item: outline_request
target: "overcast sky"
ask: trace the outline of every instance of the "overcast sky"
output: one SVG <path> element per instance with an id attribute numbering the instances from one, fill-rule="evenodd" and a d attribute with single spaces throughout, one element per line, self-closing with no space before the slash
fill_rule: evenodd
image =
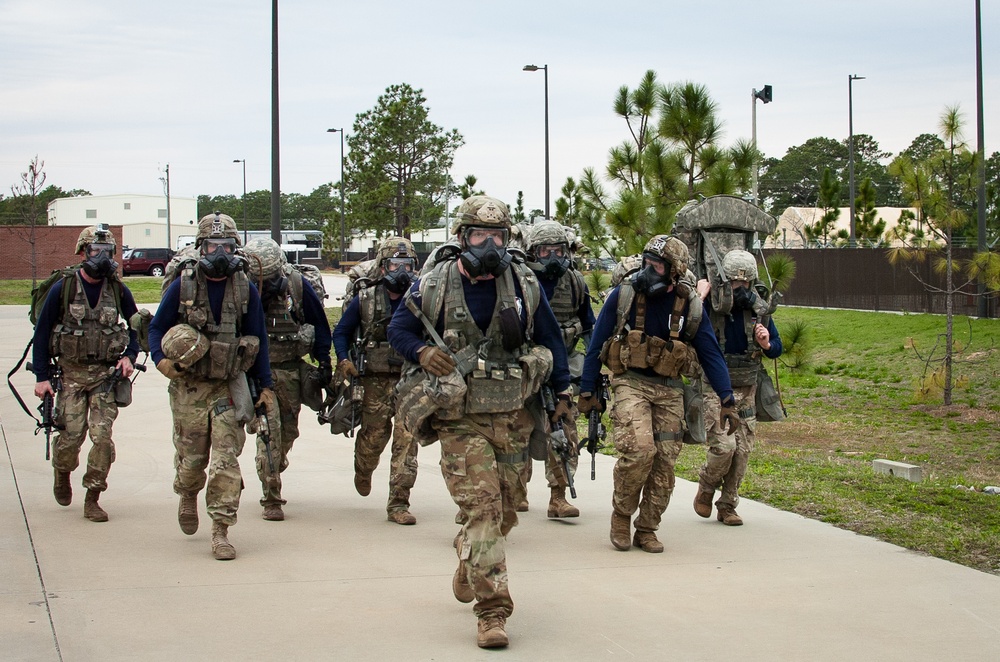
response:
<path id="1" fill-rule="evenodd" d="M 524 64 L 548 65 L 552 206 L 565 179 L 592 165 L 602 172 L 608 150 L 626 137 L 624 122 L 611 111 L 619 86 L 634 87 L 648 68 L 664 83 L 691 80 L 707 86 L 725 123 L 725 143 L 751 135 L 751 89 L 773 85 L 774 102 L 757 106 L 758 145 L 767 156 L 777 156 L 812 137 L 848 138 L 848 75 L 867 77 L 854 83 L 854 131 L 873 135 L 883 149 L 898 154 L 920 133 L 935 132 L 945 105 L 960 104 L 966 116 L 968 143 L 976 145 L 975 0 L 752 0 L 617 2 L 589 0 L 505 0 L 501 2 L 281 0 L 279 9 L 280 65 L 281 189 L 306 194 L 322 183 L 339 180 L 340 140 L 326 129 L 352 126 L 356 114 L 371 109 L 389 84 L 405 83 L 423 90 L 433 123 L 462 133 L 467 143 L 457 153 L 452 178 L 475 174 L 484 190 L 511 203 L 523 189 L 527 209 L 544 207 L 544 73 L 521 71 Z M 163 167 L 169 162 L 173 195 L 242 194 L 242 168 L 232 160 L 246 158 L 248 190 L 270 189 L 271 3 L 264 0 L 90 0 L 0 0 L 0 186 L 6 195 L 34 154 L 44 161 L 49 184 L 104 193 L 162 194 Z M 989 1 L 982 3 L 986 153 L 1000 150 L 1000 7 Z"/>

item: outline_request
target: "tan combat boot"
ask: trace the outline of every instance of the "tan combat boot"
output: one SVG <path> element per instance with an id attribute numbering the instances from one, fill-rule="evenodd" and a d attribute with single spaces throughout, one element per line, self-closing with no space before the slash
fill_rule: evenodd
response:
<path id="1" fill-rule="evenodd" d="M 397 510 L 389 511 L 387 515 L 387 520 L 402 525 L 415 525 L 417 520 L 408 510 L 404 509 L 402 510 Z"/>
<path id="2" fill-rule="evenodd" d="M 53 491 L 55 499 L 59 505 L 66 506 L 70 506 L 72 499 L 72 490 L 70 478 L 70 472 L 62 472 L 55 469 L 55 477 Z"/>
<path id="3" fill-rule="evenodd" d="M 633 538 L 633 544 L 644 551 L 650 553 L 662 553 L 664 550 L 664 546 L 657 538 L 654 532 L 650 531 L 641 531 L 637 530 Z"/>
<path id="4" fill-rule="evenodd" d="M 460 561 L 457 569 L 453 578 L 453 593 L 458 601 L 464 603 L 471 603 L 475 598 L 475 594 L 469 582 L 467 568 L 465 561 Z"/>
<path id="5" fill-rule="evenodd" d="M 703 485 L 699 484 L 699 489 L 694 500 L 694 510 L 700 517 L 707 518 L 711 516 L 713 504 L 712 500 L 714 496 L 714 490 L 708 491 Z"/>
<path id="6" fill-rule="evenodd" d="M 552 487 L 550 501 L 548 507 L 547 516 L 550 518 L 565 518 L 578 517 L 580 513 L 578 509 L 567 501 L 565 495 L 566 487 Z"/>
<path id="7" fill-rule="evenodd" d="M 611 522 L 610 538 L 613 545 L 617 550 L 626 551 L 631 548 L 630 533 L 630 517 L 613 512 Z"/>
<path id="8" fill-rule="evenodd" d="M 743 525 L 743 521 L 739 515 L 736 512 L 734 506 L 723 504 L 718 506 L 718 510 L 717 519 L 725 525 L 730 526 L 739 526 Z"/>
<path id="9" fill-rule="evenodd" d="M 262 519 L 269 521 L 284 521 L 284 513 L 281 504 L 274 503 L 265 505 L 263 508 Z"/>
<path id="10" fill-rule="evenodd" d="M 494 648 L 507 647 L 509 640 L 505 630 L 505 617 L 497 615 L 484 615 L 479 616 L 478 625 L 478 632 L 477 643 L 480 648 Z"/>
<path id="11" fill-rule="evenodd" d="M 516 512 L 529 512 L 529 504 L 526 497 L 520 501 L 516 506 Z"/>
<path id="12" fill-rule="evenodd" d="M 218 560 L 231 560 L 235 558 L 236 554 L 235 549 L 228 540 L 228 525 L 218 522 L 213 522 L 212 535 L 212 549 L 214 557 Z"/>
<path id="13" fill-rule="evenodd" d="M 98 503 L 100 491 L 95 489 L 88 489 L 85 499 L 84 508 L 84 515 L 86 519 L 95 522 L 104 522 L 108 521 L 108 513 L 102 509 Z"/>
<path id="14" fill-rule="evenodd" d="M 181 495 L 179 504 L 178 515 L 178 522 L 183 533 L 187 535 L 193 535 L 197 530 L 199 525 L 196 495 Z"/>

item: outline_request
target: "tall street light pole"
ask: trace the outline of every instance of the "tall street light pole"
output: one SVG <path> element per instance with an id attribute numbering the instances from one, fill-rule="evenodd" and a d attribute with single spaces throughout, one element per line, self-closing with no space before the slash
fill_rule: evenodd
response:
<path id="1" fill-rule="evenodd" d="M 854 159 L 853 132 L 853 109 L 852 86 L 854 80 L 863 80 L 865 77 L 854 75 L 849 75 L 849 197 L 850 209 L 849 244 L 852 248 L 856 246 L 856 241 L 855 196 Z"/>
<path id="2" fill-rule="evenodd" d="M 343 265 L 345 250 L 345 226 L 344 203 L 344 128 L 337 129 L 331 128 L 327 132 L 340 132 L 340 161 L 341 171 L 339 188 L 340 188 L 340 248 L 338 261 L 340 262 L 342 273 L 344 269 Z"/>
<path id="3" fill-rule="evenodd" d="M 759 98 L 765 105 L 772 101 L 772 86 L 768 85 L 764 85 L 762 90 L 752 89 L 752 144 L 754 152 L 754 159 L 752 173 L 752 196 L 754 205 L 759 205 L 758 192 L 758 176 L 759 164 L 757 156 L 756 106 L 756 103 Z"/>
<path id="4" fill-rule="evenodd" d="M 985 252 L 987 248 L 986 241 L 986 207 L 984 124 L 983 96 L 982 45 L 981 12 L 980 0 L 976 0 L 975 4 L 976 18 L 976 69 L 977 91 L 977 148 L 978 156 L 977 217 L 977 225 L 978 251 Z M 981 279 L 978 285 L 978 317 L 983 318 L 988 317 L 988 309 L 985 283 Z"/>
<path id="5" fill-rule="evenodd" d="M 244 247 L 247 243 L 247 216 L 246 193 L 246 176 L 245 159 L 234 159 L 232 163 L 242 163 L 243 173 L 243 193 L 242 202 L 244 219 L 243 220 L 243 241 Z"/>
<path id="6" fill-rule="evenodd" d="M 272 158 L 271 197 L 271 235 L 273 240 L 280 245 L 282 243 L 281 232 L 280 181 L 280 152 L 279 129 L 279 105 L 278 28 L 278 0 L 272 0 L 272 71 L 271 108 L 272 112 L 271 149 Z"/>
<path id="7" fill-rule="evenodd" d="M 552 218 L 550 216 L 549 159 L 549 123 L 548 100 L 547 64 L 540 67 L 535 65 L 525 65 L 523 68 L 524 71 L 534 72 L 540 69 L 544 71 L 544 88 L 545 110 L 545 212 L 546 219 Z"/>

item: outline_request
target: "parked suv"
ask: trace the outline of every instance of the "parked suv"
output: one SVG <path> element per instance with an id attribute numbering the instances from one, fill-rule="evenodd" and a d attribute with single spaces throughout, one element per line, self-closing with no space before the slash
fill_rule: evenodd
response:
<path id="1" fill-rule="evenodd" d="M 138 274 L 148 274 L 154 276 L 162 276 L 166 266 L 175 252 L 167 248 L 133 248 L 129 254 L 123 254 L 123 275 Z"/>

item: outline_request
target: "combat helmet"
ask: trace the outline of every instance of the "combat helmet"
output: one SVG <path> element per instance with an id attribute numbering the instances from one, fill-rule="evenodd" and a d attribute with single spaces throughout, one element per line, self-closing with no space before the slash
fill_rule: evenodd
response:
<path id="1" fill-rule="evenodd" d="M 558 279 L 572 266 L 570 246 L 565 228 L 557 221 L 545 220 L 534 225 L 528 238 L 528 266 L 542 277 L 548 279 Z M 540 255 L 538 249 L 543 246 L 555 247 L 545 255 Z"/>
<path id="2" fill-rule="evenodd" d="M 116 243 L 115 238 L 106 225 L 85 227 L 80 233 L 77 240 L 75 253 L 79 253 L 92 243 L 98 243 L 109 244 L 116 250 Z M 116 252 L 113 249 L 112 253 Z"/>
<path id="3" fill-rule="evenodd" d="M 165 357 L 173 362 L 183 369 L 189 368 L 207 354 L 211 344 L 210 340 L 193 327 L 187 324 L 178 324 L 165 331 L 161 341 L 161 348 Z"/>
<path id="4" fill-rule="evenodd" d="M 735 280 L 739 280 L 754 283 L 758 277 L 757 263 L 753 255 L 747 251 L 739 249 L 735 249 L 728 252 L 723 259 L 723 270 L 726 280 L 730 281 Z"/>
<path id="5" fill-rule="evenodd" d="M 561 224 L 556 221 L 548 220 L 537 222 L 532 228 L 528 241 L 528 249 L 530 253 L 538 245 L 553 245 L 564 244 L 567 246 L 567 250 L 571 248 L 566 228 Z"/>
<path id="6" fill-rule="evenodd" d="M 403 237 L 393 236 L 385 239 L 378 250 L 377 260 L 382 272 L 382 281 L 390 292 L 401 294 L 407 291 L 411 284 L 418 264 L 416 252 L 411 242 Z"/>
<path id="7" fill-rule="evenodd" d="M 459 237 L 462 250 L 459 259 L 467 275 L 473 279 L 489 276 L 498 276 L 511 266 L 513 255 L 507 251 L 511 232 L 511 219 L 507 205 L 499 200 L 486 195 L 475 195 L 465 200 L 458 208 L 452 232 Z M 500 246 L 488 238 L 475 241 L 475 229 L 503 231 Z"/>
<path id="8" fill-rule="evenodd" d="M 395 236 L 390 236 L 383 240 L 380 246 L 376 257 L 378 261 L 379 265 L 383 265 L 384 260 L 394 258 L 412 258 L 416 268 L 417 260 L 417 254 L 411 241 L 403 237 Z"/>
<path id="9" fill-rule="evenodd" d="M 459 206 L 452 228 L 452 234 L 460 236 L 462 228 L 467 226 L 488 227 L 496 227 L 510 230 L 511 220 L 507 205 L 498 199 L 483 195 L 476 195 L 468 198 Z"/>
<path id="10" fill-rule="evenodd" d="M 259 237 L 249 241 L 243 251 L 249 263 L 250 273 L 262 280 L 267 280 L 282 272 L 287 262 L 284 252 L 276 242 L 269 238 Z"/>
<path id="11" fill-rule="evenodd" d="M 196 246 L 199 247 L 205 239 L 212 238 L 231 238 L 236 240 L 237 246 L 241 245 L 239 233 L 237 226 L 233 218 L 225 214 L 218 212 L 214 212 L 201 218 L 198 225 L 198 231 L 196 237 Z"/>
<path id="12" fill-rule="evenodd" d="M 690 260 L 690 253 L 686 245 L 677 237 L 665 235 L 656 235 L 649 240 L 643 249 L 643 255 L 660 259 L 668 262 L 671 266 L 671 277 L 675 279 L 684 276 L 687 271 Z"/>

